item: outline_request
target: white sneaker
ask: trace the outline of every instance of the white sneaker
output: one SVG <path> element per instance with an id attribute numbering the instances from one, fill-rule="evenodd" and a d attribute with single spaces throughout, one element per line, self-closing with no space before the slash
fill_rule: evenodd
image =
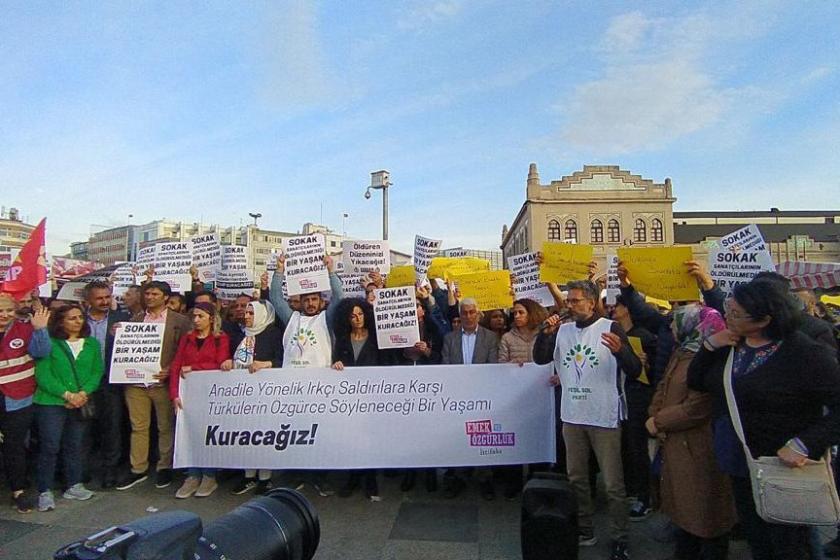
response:
<path id="1" fill-rule="evenodd" d="M 215 478 L 206 476 L 203 476 L 200 484 L 195 494 L 196 497 L 207 497 L 214 493 L 218 486 Z"/>
<path id="2" fill-rule="evenodd" d="M 78 500 L 82 501 L 87 500 L 93 497 L 94 493 L 86 488 L 82 483 L 77 483 L 69 488 L 64 492 L 63 497 L 66 499 Z"/>
<path id="3" fill-rule="evenodd" d="M 55 509 L 55 504 L 54 497 L 52 491 L 47 491 L 39 494 L 38 503 L 38 512 L 44 512 L 51 511 Z"/>
<path id="4" fill-rule="evenodd" d="M 200 482 L 199 478 L 195 477 L 188 477 L 184 482 L 180 488 L 176 492 L 175 497 L 179 499 L 184 499 L 188 498 L 194 494 L 199 487 Z"/>

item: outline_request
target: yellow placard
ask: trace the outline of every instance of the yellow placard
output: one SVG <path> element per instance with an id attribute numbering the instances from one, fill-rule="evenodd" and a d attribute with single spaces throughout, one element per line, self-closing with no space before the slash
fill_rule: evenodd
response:
<path id="1" fill-rule="evenodd" d="M 490 269 L 490 264 L 488 260 L 475 257 L 436 257 L 432 259 L 427 275 L 431 278 L 443 278 L 448 281 L 454 278 L 455 276 L 486 271 Z"/>
<path id="2" fill-rule="evenodd" d="M 823 295 L 820 297 L 820 301 L 825 304 L 840 307 L 840 296 L 835 296 Z"/>
<path id="3" fill-rule="evenodd" d="M 412 265 L 405 265 L 392 267 L 386 277 L 386 287 L 390 287 L 415 286 L 416 280 L 415 267 Z"/>
<path id="4" fill-rule="evenodd" d="M 460 275 L 455 278 L 459 288 L 462 298 L 474 298 L 477 302 L 480 309 L 484 311 L 494 309 L 506 309 L 513 306 L 513 296 L 511 292 L 511 283 L 509 271 L 489 271 Z"/>
<path id="5" fill-rule="evenodd" d="M 641 358 L 644 353 L 641 341 L 639 337 L 628 336 L 628 340 L 633 351 L 637 357 Z M 642 371 L 640 375 L 637 380 L 642 383 L 646 385 L 650 385 L 650 381 L 647 375 L 647 367 L 643 366 Z"/>
<path id="6" fill-rule="evenodd" d="M 695 301 L 700 299 L 699 289 L 694 278 L 688 274 L 684 263 L 693 259 L 691 247 L 674 247 L 649 248 L 627 247 L 618 248 L 617 253 L 619 259 L 627 269 L 629 278 L 636 289 L 646 295 L 670 301 Z"/>
<path id="7" fill-rule="evenodd" d="M 646 295 L 645 298 L 646 302 L 655 305 L 655 306 L 669 310 L 672 308 L 671 304 L 667 301 L 652 297 Z"/>
<path id="8" fill-rule="evenodd" d="M 543 262 L 540 266 L 540 281 L 558 284 L 565 284 L 571 281 L 580 280 L 587 280 L 589 276 L 589 265 L 593 258 L 593 247 L 589 245 L 582 245 L 569 243 L 545 242 L 542 248 Z"/>

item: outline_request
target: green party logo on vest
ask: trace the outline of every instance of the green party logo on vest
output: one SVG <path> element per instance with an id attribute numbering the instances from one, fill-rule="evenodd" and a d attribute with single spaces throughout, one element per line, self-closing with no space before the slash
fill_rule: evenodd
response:
<path id="1" fill-rule="evenodd" d="M 583 374 L 585 365 L 588 363 L 591 370 L 599 365 L 599 360 L 594 350 L 587 345 L 578 343 L 568 350 L 562 361 L 562 365 L 568 369 L 573 364 L 579 382 Z"/>

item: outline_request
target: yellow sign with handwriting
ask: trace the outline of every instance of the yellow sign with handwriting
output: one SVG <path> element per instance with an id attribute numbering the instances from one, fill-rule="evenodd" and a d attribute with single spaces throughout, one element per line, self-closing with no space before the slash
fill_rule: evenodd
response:
<path id="1" fill-rule="evenodd" d="M 453 279 L 456 276 L 485 271 L 490 270 L 490 264 L 488 260 L 475 257 L 436 257 L 432 259 L 427 275 L 431 278 L 443 278 L 448 281 Z"/>
<path id="2" fill-rule="evenodd" d="M 459 288 L 462 298 L 474 298 L 477 302 L 480 309 L 484 311 L 494 309 L 506 309 L 513 306 L 513 296 L 511 292 L 511 283 L 509 270 L 490 271 L 460 275 L 455 278 Z"/>
<path id="3" fill-rule="evenodd" d="M 386 287 L 392 287 L 415 286 L 416 280 L 415 267 L 412 265 L 406 265 L 404 266 L 392 266 L 386 277 Z"/>
<path id="4" fill-rule="evenodd" d="M 650 248 L 624 247 L 617 250 L 618 258 L 627 269 L 629 278 L 637 290 L 649 296 L 670 301 L 694 301 L 699 299 L 699 289 L 695 280 L 686 270 L 685 262 L 693 259 L 691 247 L 674 247 Z"/>
<path id="5" fill-rule="evenodd" d="M 571 281 L 580 280 L 587 280 L 589 276 L 589 265 L 593 258 L 593 247 L 589 245 L 581 245 L 569 243 L 545 242 L 542 248 L 543 261 L 540 267 L 540 281 L 558 284 L 565 284 Z"/>

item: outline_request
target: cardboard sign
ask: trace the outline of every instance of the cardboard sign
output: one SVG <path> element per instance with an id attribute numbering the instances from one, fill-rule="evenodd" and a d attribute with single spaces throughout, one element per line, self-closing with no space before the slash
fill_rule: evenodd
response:
<path id="1" fill-rule="evenodd" d="M 629 279 L 637 290 L 649 296 L 670 301 L 695 301 L 700 298 L 699 289 L 694 278 L 687 273 L 685 262 L 693 259 L 691 247 L 675 247 L 644 248 L 626 247 L 618 248 L 618 258 L 628 270 Z"/>
<path id="2" fill-rule="evenodd" d="M 587 280 L 589 276 L 589 264 L 593 258 L 593 247 L 589 245 L 582 245 L 569 243 L 545 242 L 542 249 L 543 262 L 540 268 L 540 281 L 558 284 L 565 284 L 571 281 L 580 280 Z"/>
<path id="3" fill-rule="evenodd" d="M 415 268 L 416 276 L 416 280 L 421 281 L 426 279 L 427 272 L 432 260 L 437 254 L 442 241 L 431 239 L 416 235 L 415 238 L 414 259 L 413 263 Z"/>
<path id="4" fill-rule="evenodd" d="M 365 287 L 362 282 L 367 276 L 363 274 L 356 274 L 338 273 L 338 277 L 341 279 L 343 292 L 343 297 L 348 298 L 360 298 L 365 299 L 366 297 Z"/>
<path id="5" fill-rule="evenodd" d="M 474 257 L 436 257 L 432 259 L 427 275 L 434 278 L 443 278 L 447 280 L 452 280 L 457 276 L 490 270 L 490 264 L 488 260 Z"/>
<path id="6" fill-rule="evenodd" d="M 285 276 L 290 296 L 316 292 L 330 292 L 329 275 L 324 259 L 326 252 L 325 240 L 323 234 L 312 234 L 283 239 L 282 246 L 286 258 L 285 265 Z"/>
<path id="7" fill-rule="evenodd" d="M 160 364 L 165 323 L 147 323 L 129 322 L 120 324 L 116 331 L 110 369 L 110 382 L 117 384 L 152 384 L 158 382 L 152 377 L 161 371 Z"/>
<path id="8" fill-rule="evenodd" d="M 386 278 L 386 287 L 415 286 L 417 276 L 415 266 L 410 265 L 392 267 Z"/>
<path id="9" fill-rule="evenodd" d="M 606 305 L 615 305 L 617 296 L 620 295 L 620 282 L 617 271 L 619 259 L 615 252 L 611 251 L 607 253 L 607 262 L 606 293 Z"/>
<path id="10" fill-rule="evenodd" d="M 510 273 L 504 269 L 503 271 L 489 271 L 457 276 L 456 280 L 463 298 L 474 298 L 481 310 L 504 309 L 512 307 L 514 298 L 511 294 L 511 286 Z"/>
<path id="11" fill-rule="evenodd" d="M 379 272 L 384 275 L 388 273 L 391 267 L 390 250 L 388 241 L 355 241 L 342 241 L 342 257 L 343 269 L 345 273 L 357 274 L 371 272 Z"/>
<path id="12" fill-rule="evenodd" d="M 721 238 L 709 253 L 709 272 L 719 288 L 726 293 L 731 293 L 735 286 L 750 282 L 755 275 L 763 271 L 770 271 L 775 272 L 776 268 L 758 227 L 751 224 Z"/>
<path id="13" fill-rule="evenodd" d="M 508 257 L 508 267 L 511 273 L 515 299 L 530 299 L 545 307 L 554 305 L 554 299 L 545 283 L 540 281 L 540 272 L 536 260 L 536 253 L 531 252 Z"/>
<path id="14" fill-rule="evenodd" d="M 214 232 L 191 237 L 191 241 L 193 245 L 193 264 L 198 270 L 199 279 L 203 282 L 209 282 L 214 280 L 217 272 L 221 266 L 221 248 L 219 240 L 218 233 Z"/>
<path id="15" fill-rule="evenodd" d="M 221 267 L 216 276 L 217 297 L 224 300 L 232 300 L 241 295 L 251 295 L 254 289 L 253 271 L 249 268 L 247 246 L 225 245 L 221 247 Z"/>
<path id="16" fill-rule="evenodd" d="M 397 288 L 385 288 L 375 290 L 374 311 L 376 326 L 377 342 L 380 349 L 411 347 L 420 340 L 419 329 L 419 324 L 417 316 L 415 290 L 413 286 L 406 286 Z"/>
<path id="17" fill-rule="evenodd" d="M 191 291 L 192 281 L 190 270 L 192 263 L 193 248 L 192 241 L 168 241 L 156 243 L 155 248 L 154 271 L 153 280 L 163 281 L 168 283 L 173 292 L 183 293 Z"/>

